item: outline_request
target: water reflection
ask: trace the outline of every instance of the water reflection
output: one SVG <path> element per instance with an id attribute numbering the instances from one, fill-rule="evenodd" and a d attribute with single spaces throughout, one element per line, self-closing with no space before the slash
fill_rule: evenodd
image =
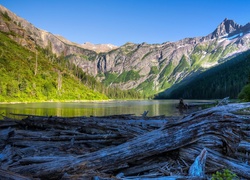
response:
<path id="1" fill-rule="evenodd" d="M 141 115 L 145 111 L 149 110 L 148 116 L 155 116 L 159 115 L 174 116 L 182 115 L 176 106 L 180 100 L 142 100 L 140 101 L 119 101 L 97 102 L 57 102 L 35 103 L 31 103 L 9 104 L 0 104 L 0 114 L 9 116 L 11 114 L 9 113 L 22 114 L 42 115 L 49 116 L 62 116 L 66 117 L 81 116 L 99 116 L 119 114 L 130 114 Z M 186 103 L 194 102 L 190 100 Z M 205 102 L 203 101 L 194 101 L 197 102 Z"/>

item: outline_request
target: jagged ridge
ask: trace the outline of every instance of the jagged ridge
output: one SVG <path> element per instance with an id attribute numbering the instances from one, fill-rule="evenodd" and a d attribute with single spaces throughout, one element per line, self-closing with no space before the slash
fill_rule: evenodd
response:
<path id="1" fill-rule="evenodd" d="M 37 44 L 44 48 L 49 48 L 53 53 L 67 57 L 67 59 L 83 69 L 86 72 L 92 75 L 109 86 L 113 86 L 125 89 L 130 89 L 134 88 L 147 95 L 151 95 L 167 89 L 173 85 L 200 72 L 217 65 L 227 60 L 231 57 L 247 50 L 250 48 L 250 25 L 249 23 L 244 26 L 239 25 L 232 20 L 225 19 L 212 33 L 202 37 L 186 38 L 176 42 L 168 42 L 160 44 L 150 44 L 144 43 L 140 44 L 128 43 L 116 49 L 103 53 L 97 53 L 93 51 L 84 49 L 81 45 L 65 40 L 45 31 L 38 29 L 23 19 L 17 16 L 0 5 L 0 10 L 3 12 L 7 11 L 13 22 L 8 24 L 4 21 L 0 19 L 0 30 L 6 32 L 14 32 L 20 35 L 20 37 L 12 39 L 24 46 L 32 48 L 32 44 Z"/>

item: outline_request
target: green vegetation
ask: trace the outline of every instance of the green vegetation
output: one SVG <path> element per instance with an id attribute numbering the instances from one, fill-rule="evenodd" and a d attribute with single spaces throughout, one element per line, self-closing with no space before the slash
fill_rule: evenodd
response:
<path id="1" fill-rule="evenodd" d="M 117 79 L 118 83 L 121 82 L 127 82 L 131 80 L 134 81 L 138 80 L 140 77 L 140 76 L 138 71 L 131 70 L 129 71 L 125 71 L 117 77 L 119 78 Z"/>
<path id="2" fill-rule="evenodd" d="M 217 171 L 214 175 L 213 173 L 211 180 L 235 180 L 240 178 L 237 178 L 237 175 L 229 170 L 230 169 L 225 169 L 221 172 Z"/>
<path id="3" fill-rule="evenodd" d="M 250 85 L 249 84 L 245 86 L 244 86 L 242 90 L 239 94 L 238 98 L 242 100 L 242 101 L 249 102 L 250 100 Z"/>
<path id="4" fill-rule="evenodd" d="M 214 52 L 210 55 L 209 62 L 215 62 L 219 60 L 222 56 L 223 51 L 223 47 L 219 47 L 214 51 L 216 52 Z"/>
<path id="5" fill-rule="evenodd" d="M 128 56 L 134 53 L 137 49 L 137 45 L 132 43 L 128 43 L 130 42 L 126 43 L 125 45 L 121 46 L 121 50 L 124 54 Z"/>
<path id="6" fill-rule="evenodd" d="M 174 73 L 178 72 L 182 72 L 183 71 L 187 68 L 189 67 L 189 65 L 187 61 L 187 59 L 185 55 L 184 54 L 179 63 L 174 70 Z"/>
<path id="7" fill-rule="evenodd" d="M 152 66 L 149 74 L 158 74 L 159 72 L 159 70 L 157 66 Z"/>
<path id="8" fill-rule="evenodd" d="M 105 77 L 106 77 L 104 81 L 103 82 L 104 84 L 108 86 L 109 85 L 113 83 L 120 83 L 127 82 L 131 80 L 134 81 L 139 79 L 140 77 L 139 72 L 137 71 L 131 70 L 129 71 L 125 71 L 119 75 L 115 73 L 108 73 L 110 72 L 105 73 Z"/>
<path id="9" fill-rule="evenodd" d="M 105 95 L 93 90 L 82 84 L 80 80 L 69 70 L 67 70 L 61 65 L 64 63 L 59 64 L 60 58 L 53 62 L 49 61 L 43 51 L 38 48 L 34 52 L 26 49 L 10 39 L 5 33 L 0 33 L 1 42 L 0 45 L 0 74 L 1 72 L 0 81 L 0 102 L 21 101 L 36 101 L 79 100 L 91 100 L 108 99 Z"/>
<path id="10" fill-rule="evenodd" d="M 160 74 L 160 79 L 161 79 L 165 77 L 167 77 L 172 73 L 174 68 L 172 62 L 170 62 L 162 71 Z"/>
<path id="11" fill-rule="evenodd" d="M 94 77 L 88 75 L 79 68 L 70 62 L 62 56 L 58 57 L 51 53 L 50 48 L 42 49 L 37 47 L 32 51 L 23 47 L 12 40 L 8 37 L 8 33 L 0 33 L 0 74 L 1 72 L 0 81 L 0 102 L 14 102 L 19 101 L 19 102 L 42 101 L 57 101 L 80 100 L 102 100 L 110 98 L 140 98 L 140 94 L 133 90 L 127 91 L 123 91 L 116 88 L 108 88 L 99 82 L 96 81 Z"/>
<path id="12" fill-rule="evenodd" d="M 170 88 L 172 84 L 166 80 L 165 79 L 162 83 L 162 84 L 160 88 L 162 90 L 164 90 Z"/>
<path id="13" fill-rule="evenodd" d="M 147 53 L 142 57 L 141 61 L 143 61 L 148 55 L 152 53 L 151 51 Z"/>
<path id="14" fill-rule="evenodd" d="M 245 85 L 239 94 L 238 97 L 240 99 L 243 101 L 248 102 L 250 101 L 250 74 L 248 77 L 247 85 Z"/>
<path id="15" fill-rule="evenodd" d="M 209 44 L 210 43 L 200 45 L 200 44 L 195 47 L 193 52 L 190 56 L 191 63 L 192 69 L 196 69 L 201 67 L 201 64 L 206 62 L 211 63 L 217 62 L 220 58 L 225 56 L 229 53 L 234 51 L 235 49 L 235 47 L 230 45 L 225 47 L 225 49 L 222 47 L 220 47 L 216 48 L 217 42 L 216 42 Z"/>
<path id="16" fill-rule="evenodd" d="M 144 96 L 144 97 L 151 98 L 152 98 L 155 93 L 157 92 L 155 88 L 153 77 L 151 77 L 149 78 L 138 86 L 136 89 L 141 92 Z"/>
<path id="17" fill-rule="evenodd" d="M 201 53 L 203 51 L 207 51 L 208 48 L 207 45 L 203 45 L 199 44 L 200 45 L 197 45 L 194 49 L 193 53 Z"/>
<path id="18" fill-rule="evenodd" d="M 194 66 L 194 68 L 196 68 L 200 67 L 201 62 L 200 61 L 200 60 L 202 56 L 202 54 L 200 53 L 193 53 L 193 55 L 192 53 L 190 57 L 192 66 Z"/>
<path id="19" fill-rule="evenodd" d="M 118 74 L 114 73 L 112 73 L 108 72 L 104 74 L 105 76 L 104 82 L 103 80 L 104 85 L 108 86 L 113 83 L 115 83 L 118 76 Z"/>
<path id="20" fill-rule="evenodd" d="M 122 90 L 118 88 L 114 87 L 108 87 L 110 88 L 106 88 L 106 90 L 105 94 L 107 94 L 107 96 L 111 99 L 138 99 L 142 98 L 142 97 L 141 93 L 140 93 L 134 89 L 126 90 Z"/>
<path id="21" fill-rule="evenodd" d="M 232 52 L 236 50 L 237 48 L 234 46 L 230 45 L 229 47 L 229 45 L 227 46 L 226 47 L 223 52 L 222 54 L 222 58 L 223 57 Z"/>
<path id="22" fill-rule="evenodd" d="M 3 13 L 1 13 L 2 16 L 5 21 L 11 21 L 11 19 L 6 11 Z"/>
<path id="23" fill-rule="evenodd" d="M 161 93 L 158 98 L 177 98 L 182 97 L 188 99 L 214 99 L 228 97 L 233 98 L 237 98 L 240 91 L 246 84 L 248 80 L 248 76 L 250 73 L 250 51 L 249 51 L 237 56 L 230 60 L 225 62 L 198 75 L 193 76 L 193 77 L 179 83 L 169 89 L 166 93 L 167 94 Z M 245 100 L 250 100 L 250 88 L 248 84 L 242 91 L 240 97 Z"/>
<path id="24" fill-rule="evenodd" d="M 217 42 L 212 43 L 208 42 L 200 44 L 199 44 L 195 47 L 193 52 L 194 54 L 199 53 L 205 52 L 210 53 L 214 50 L 217 44 Z"/>
<path id="25" fill-rule="evenodd" d="M 207 53 L 211 53 L 215 48 L 217 44 L 217 42 L 210 44 L 207 49 Z"/>

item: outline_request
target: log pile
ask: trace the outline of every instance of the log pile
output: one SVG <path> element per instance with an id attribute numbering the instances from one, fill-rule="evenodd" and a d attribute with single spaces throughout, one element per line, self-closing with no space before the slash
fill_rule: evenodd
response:
<path id="1" fill-rule="evenodd" d="M 154 117 L 127 115 L 118 115 L 103 117 L 75 117 L 69 118 L 26 115 L 22 120 L 14 120 L 7 117 L 0 121 L 0 179 L 105 179 L 146 179 L 150 178 L 161 179 L 207 179 L 214 173 L 223 169 L 228 169 L 237 174 L 240 179 L 250 179 L 250 116 L 246 115 L 250 108 L 250 103 L 241 103 L 215 107 L 190 114 L 184 117 L 170 117 L 160 116 Z M 198 163 L 201 167 L 201 173 L 190 173 Z M 202 158 L 204 162 L 197 161 Z"/>

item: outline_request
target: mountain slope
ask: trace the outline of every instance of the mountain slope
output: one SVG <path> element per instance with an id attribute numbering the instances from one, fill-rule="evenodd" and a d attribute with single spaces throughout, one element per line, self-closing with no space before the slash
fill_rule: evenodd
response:
<path id="1" fill-rule="evenodd" d="M 231 57 L 247 50 L 250 48 L 250 24 L 243 26 L 237 24 L 231 20 L 225 19 L 212 33 L 204 37 L 188 38 L 175 42 L 168 42 L 161 44 L 145 44 L 147 43 L 138 44 L 128 43 L 118 48 L 107 53 L 102 53 L 97 55 L 96 59 L 91 62 L 91 65 L 95 68 L 91 73 L 110 86 L 115 86 L 124 89 L 129 89 L 134 88 L 143 93 L 149 96 L 167 89 L 173 85 L 183 80 L 217 65 L 227 60 Z M 70 57 L 76 59 L 81 66 L 90 66 L 90 61 L 83 59 L 80 56 L 74 55 Z M 132 72 L 136 78 L 130 79 L 125 77 L 131 75 Z"/>
<path id="2" fill-rule="evenodd" d="M 93 51 L 87 50 L 74 43 L 37 28 L 0 5 L 0 34 L 1 44 L 0 49 L 2 53 L 0 57 L 2 70 L 1 71 L 2 81 L 0 81 L 0 91 L 3 92 L 0 96 L 0 101 L 28 101 L 61 100 L 90 100 L 105 99 L 109 98 L 113 99 L 122 98 L 128 99 L 141 98 L 140 93 L 133 90 L 124 91 L 114 87 L 106 87 L 99 82 L 92 76 L 87 74 L 88 69 L 92 69 L 92 67 L 84 66 L 80 66 L 76 58 L 71 61 L 64 58 L 68 56 L 70 57 L 72 53 L 90 61 L 90 65 L 97 53 Z"/>
<path id="3" fill-rule="evenodd" d="M 168 42 L 161 44 L 151 44 L 143 43 L 141 44 L 127 43 L 122 46 L 108 52 L 96 53 L 95 51 L 84 49 L 83 46 L 69 41 L 64 38 L 57 36 L 43 30 L 37 28 L 25 20 L 17 16 L 5 8 L 0 5 L 0 10 L 2 13 L 0 20 L 0 31 L 9 33 L 9 37 L 19 44 L 32 50 L 36 45 L 49 51 L 59 56 L 66 57 L 67 61 L 71 62 L 88 74 L 93 76 L 100 81 L 107 85 L 108 87 L 119 88 L 126 90 L 131 89 L 135 89 L 146 96 L 151 96 L 165 90 L 186 79 L 194 76 L 229 59 L 234 56 L 250 49 L 250 22 L 244 26 L 239 25 L 232 20 L 225 19 L 212 33 L 202 37 L 186 38 L 176 42 Z M 19 36 L 11 36 L 11 32 L 16 34 Z"/>
<path id="4" fill-rule="evenodd" d="M 160 99 L 163 98 L 168 98 L 173 99 L 177 98 L 194 99 L 212 99 L 229 97 L 233 99 L 234 98 L 238 98 L 238 95 L 243 87 L 246 85 L 250 72 L 250 51 L 247 51 L 233 58 L 229 61 L 223 63 L 200 74 L 196 76 L 181 82 L 173 86 L 169 89 L 161 93 L 156 97 Z"/>
<path id="5" fill-rule="evenodd" d="M 48 100 L 46 101 L 55 100 L 90 100 L 107 99 L 106 96 L 98 92 L 92 90 L 80 83 L 78 78 L 74 76 L 71 72 L 58 64 L 59 59 L 55 58 L 53 62 L 48 60 L 42 49 L 37 49 L 35 53 L 21 46 L 12 40 L 4 33 L 0 32 L 0 40 L 1 38 L 0 47 L 0 102 L 13 101 L 41 101 Z"/>

